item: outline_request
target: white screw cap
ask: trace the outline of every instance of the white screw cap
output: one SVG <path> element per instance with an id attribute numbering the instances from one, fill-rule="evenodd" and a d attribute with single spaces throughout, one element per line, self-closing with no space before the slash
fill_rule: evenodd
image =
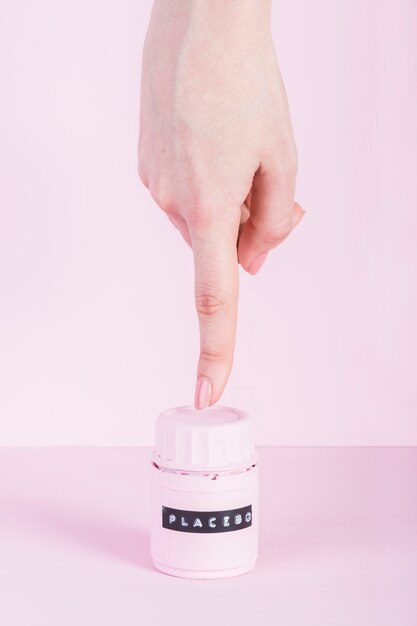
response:
<path id="1" fill-rule="evenodd" d="M 253 420 L 246 412 L 230 407 L 216 405 L 200 411 L 191 406 L 174 407 L 163 412 L 158 416 L 156 423 L 156 439 L 153 460 L 159 467 L 164 468 L 188 471 L 208 471 L 242 469 L 250 466 L 257 462 L 257 458 L 253 435 Z"/>

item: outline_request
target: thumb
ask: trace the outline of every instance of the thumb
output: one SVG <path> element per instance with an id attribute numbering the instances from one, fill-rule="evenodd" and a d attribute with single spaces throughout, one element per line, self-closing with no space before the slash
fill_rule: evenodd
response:
<path id="1" fill-rule="evenodd" d="M 284 241 L 302 218 L 305 212 L 299 204 L 294 201 L 295 171 L 287 168 L 282 171 L 264 166 L 255 176 L 251 190 L 250 213 L 240 235 L 238 245 L 238 253 L 239 261 L 249 273 L 254 274 L 259 270 L 266 257 L 267 253 Z"/>
<path id="2" fill-rule="evenodd" d="M 240 212 L 225 212 L 220 216 L 211 215 L 188 223 L 194 257 L 195 279 L 195 302 L 199 320 L 200 338 L 200 352 L 197 371 L 197 380 L 195 394 L 195 408 L 200 409 L 205 408 L 216 402 L 222 394 L 232 368 L 236 331 L 238 296 L 239 291 L 237 251 L 236 246 L 240 216 Z"/>

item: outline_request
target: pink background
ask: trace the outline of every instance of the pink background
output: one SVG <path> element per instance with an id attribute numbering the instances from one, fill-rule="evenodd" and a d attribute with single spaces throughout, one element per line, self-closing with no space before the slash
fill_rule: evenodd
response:
<path id="1" fill-rule="evenodd" d="M 151 2 L 142 0 L 99 1 L 3 0 L 0 9 L 0 346 L 0 442 L 4 444 L 151 444 L 155 415 L 166 407 L 192 402 L 198 343 L 197 321 L 194 309 L 191 253 L 136 176 L 140 55 Z M 257 438 L 259 444 L 416 444 L 417 286 L 417 42 L 416 37 L 417 5 L 414 0 L 370 0 L 366 2 L 289 0 L 274 3 L 274 35 L 290 101 L 300 160 L 297 199 L 308 212 L 300 226 L 283 246 L 275 250 L 257 278 L 242 274 L 236 364 L 222 402 L 244 408 L 257 416 Z"/>

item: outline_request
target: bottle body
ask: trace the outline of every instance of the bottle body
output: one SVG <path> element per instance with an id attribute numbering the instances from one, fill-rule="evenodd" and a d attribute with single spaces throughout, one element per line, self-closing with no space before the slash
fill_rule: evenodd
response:
<path id="1" fill-rule="evenodd" d="M 216 578 L 233 576 L 250 571 L 254 567 L 258 553 L 259 515 L 258 488 L 258 468 L 256 463 L 248 467 L 237 468 L 228 472 L 192 472 L 173 470 L 161 467 L 153 462 L 151 469 L 151 553 L 155 567 L 165 573 L 188 578 Z"/>

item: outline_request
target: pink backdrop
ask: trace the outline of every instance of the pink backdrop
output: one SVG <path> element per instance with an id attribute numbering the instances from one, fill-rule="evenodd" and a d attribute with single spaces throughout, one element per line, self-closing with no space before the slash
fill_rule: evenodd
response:
<path id="1" fill-rule="evenodd" d="M 0 354 L 0 444 L 150 444 L 153 438 L 154 415 L 167 407 L 192 402 L 198 338 L 194 309 L 191 253 L 136 177 L 140 54 L 151 2 L 143 1 L 3 0 L 0 9 Z M 417 247 L 417 40 L 415 36 L 417 5 L 414 0 L 369 0 L 365 2 L 288 0 L 274 3 L 274 35 L 290 101 L 300 160 L 297 200 L 308 210 L 303 222 L 283 246 L 273 252 L 257 278 L 242 274 L 236 363 L 222 402 L 249 410 L 256 415 L 258 444 L 417 444 L 417 336 Z"/>

